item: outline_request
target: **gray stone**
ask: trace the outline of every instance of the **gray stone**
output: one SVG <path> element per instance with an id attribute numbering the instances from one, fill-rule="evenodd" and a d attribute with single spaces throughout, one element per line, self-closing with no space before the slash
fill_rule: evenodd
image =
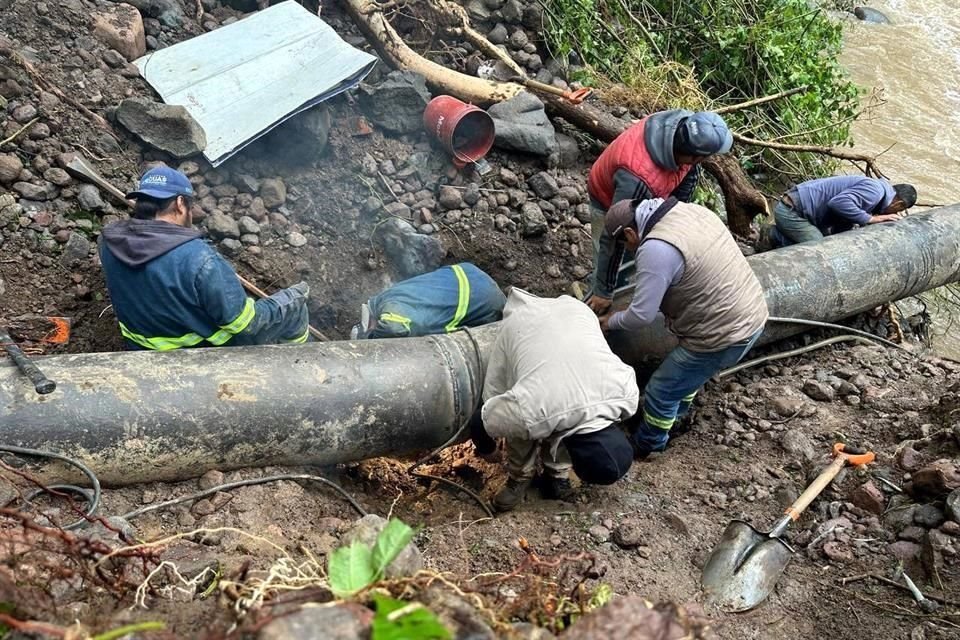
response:
<path id="1" fill-rule="evenodd" d="M 59 195 L 59 191 L 56 186 L 49 182 L 45 182 L 41 185 L 36 185 L 25 182 L 17 182 L 12 185 L 12 190 L 19 194 L 23 198 L 27 200 L 40 201 L 45 201 L 54 199 Z"/>
<path id="2" fill-rule="evenodd" d="M 487 39 L 493 44 L 498 45 L 503 44 L 507 41 L 508 33 L 506 26 L 499 22 L 487 35 Z"/>
<path id="3" fill-rule="evenodd" d="M 811 398 L 815 400 L 827 402 L 833 401 L 835 397 L 835 392 L 833 388 L 825 382 L 814 380 L 806 380 L 801 390 Z"/>
<path id="4" fill-rule="evenodd" d="M 186 158 L 202 152 L 207 143 L 203 129 L 189 114 L 184 107 L 177 105 L 168 105 L 143 98 L 128 98 L 121 102 L 116 111 L 116 117 L 119 123 L 147 144 L 179 158 Z"/>
<path id="5" fill-rule="evenodd" d="M 387 524 L 387 520 L 375 514 L 370 514 L 358 520 L 343 534 L 342 543 L 348 545 L 356 542 L 360 542 L 371 547 L 375 544 L 378 535 Z M 423 568 L 423 559 L 420 551 L 413 542 L 410 542 L 386 568 L 384 575 L 388 578 L 411 577 Z"/>
<path id="6" fill-rule="evenodd" d="M 481 193 L 479 185 L 476 183 L 470 183 L 467 187 L 463 194 L 463 200 L 468 206 L 475 206 L 481 197 Z"/>
<path id="7" fill-rule="evenodd" d="M 890 24 L 891 22 L 887 16 L 879 10 L 867 7 L 855 7 L 852 12 L 859 20 L 870 23 L 881 24 Z"/>
<path id="8" fill-rule="evenodd" d="M 527 186 L 539 197 L 545 200 L 550 200 L 559 194 L 559 186 L 555 178 L 547 172 L 542 171 L 530 177 L 527 181 Z"/>
<path id="9" fill-rule="evenodd" d="M 291 246 L 295 248 L 301 247 L 307 244 L 308 240 L 304 235 L 297 231 L 293 231 L 288 234 L 286 238 L 286 242 Z"/>
<path id="10" fill-rule="evenodd" d="M 944 513 L 934 505 L 930 504 L 918 505 L 914 512 L 913 516 L 914 522 L 918 525 L 928 529 L 932 529 L 940 526 L 945 521 Z"/>
<path id="11" fill-rule="evenodd" d="M 423 130 L 423 113 L 431 97 L 423 76 L 414 72 L 396 70 L 388 74 L 383 82 L 373 87 L 365 85 L 361 85 L 361 104 L 371 122 L 386 130 L 400 134 L 418 132 Z"/>
<path id="12" fill-rule="evenodd" d="M 38 112 L 36 107 L 31 104 L 24 104 L 14 109 L 11 115 L 14 120 L 20 124 L 24 124 L 35 118 Z"/>
<path id="13" fill-rule="evenodd" d="M 374 615 L 372 610 L 359 604 L 347 602 L 331 606 L 306 605 L 298 610 L 278 616 L 260 629 L 257 635 L 257 640 L 317 640 L 321 638 L 325 640 L 352 640 L 369 637 L 369 628 Z"/>
<path id="14" fill-rule="evenodd" d="M 255 234 L 243 234 L 240 238 L 241 245 L 250 246 L 255 246 L 260 244 L 260 239 L 259 235 Z"/>
<path id="15" fill-rule="evenodd" d="M 242 216 L 238 221 L 238 225 L 241 235 L 246 234 L 259 234 L 261 231 L 260 225 L 251 216 Z"/>
<path id="16" fill-rule="evenodd" d="M 522 20 L 523 14 L 523 5 L 520 0 L 506 0 L 506 1 L 501 9 L 501 15 L 508 23 L 517 24 Z"/>
<path id="17" fill-rule="evenodd" d="M 222 212 L 216 211 L 205 220 L 205 224 L 210 237 L 215 241 L 227 238 L 234 239 L 238 239 L 240 235 L 240 230 L 237 221 Z"/>
<path id="18" fill-rule="evenodd" d="M 64 170 L 56 167 L 52 167 L 43 172 L 44 179 L 59 187 L 63 187 L 69 185 L 72 181 L 71 176 Z"/>
<path id="19" fill-rule="evenodd" d="M 124 68 L 128 62 L 119 52 L 114 49 L 108 49 L 103 53 L 102 57 L 104 61 L 109 66 L 116 69 Z"/>
<path id="20" fill-rule="evenodd" d="M 960 524 L 960 489 L 951 492 L 946 499 L 945 504 L 945 508 L 946 516 L 951 520 Z"/>
<path id="21" fill-rule="evenodd" d="M 224 483 L 224 473 L 218 470 L 214 469 L 203 474 L 198 481 L 199 488 L 205 491 Z"/>
<path id="22" fill-rule="evenodd" d="M 242 250 L 243 245 L 238 239 L 230 238 L 225 238 L 219 243 L 220 250 L 224 255 L 231 256 L 237 256 Z"/>
<path id="23" fill-rule="evenodd" d="M 264 166 L 277 163 L 290 167 L 309 167 L 314 165 L 324 153 L 328 145 L 332 120 L 329 108 L 325 105 L 318 105 L 292 117 L 246 148 L 241 154 L 244 159 L 251 159 Z"/>
<path id="24" fill-rule="evenodd" d="M 900 562 L 903 562 L 903 569 L 915 580 L 926 574 L 925 573 L 921 559 L 921 554 L 922 550 L 919 544 L 908 541 L 898 541 L 887 546 L 887 552 Z"/>
<path id="25" fill-rule="evenodd" d="M 792 455 L 798 456 L 803 460 L 812 460 L 816 458 L 816 451 L 810 439 L 804 432 L 799 429 L 792 429 L 783 433 L 780 442 L 782 448 L 788 453 Z"/>
<path id="26" fill-rule="evenodd" d="M 633 548 L 644 544 L 645 538 L 640 521 L 636 519 L 628 519 L 620 523 L 613 531 L 612 538 L 613 542 L 622 548 L 628 549 Z"/>
<path id="27" fill-rule="evenodd" d="M 607 527 L 598 524 L 589 528 L 588 532 L 595 542 L 600 543 L 606 542 L 609 540 L 611 533 Z"/>
<path id="28" fill-rule="evenodd" d="M 396 280 L 406 279 L 432 271 L 440 267 L 445 254 L 442 243 L 434 236 L 421 234 L 407 221 L 397 218 L 390 218 L 378 227 L 375 238 L 386 254 L 387 262 Z"/>
<path id="29" fill-rule="evenodd" d="M 286 200 L 286 187 L 283 181 L 279 178 L 272 178 L 261 181 L 259 193 L 264 205 L 268 208 L 273 208 L 278 207 L 284 204 Z"/>
<path id="30" fill-rule="evenodd" d="M 88 239 L 81 234 L 76 232 L 71 232 L 66 244 L 64 246 L 61 261 L 65 266 L 70 267 L 86 260 L 93 245 Z"/>
<path id="31" fill-rule="evenodd" d="M 452 632 L 452 637 L 473 640 L 497 640 L 497 636 L 489 626 L 483 614 L 472 604 L 447 589 L 433 586 L 428 588 L 423 592 L 422 601 L 428 608 L 436 614 L 442 625 Z"/>
<path id="32" fill-rule="evenodd" d="M 547 157 L 559 150 L 555 130 L 545 112 L 543 103 L 531 93 L 523 91 L 516 96 L 508 100 L 495 104 L 488 109 L 488 113 L 495 122 L 496 132 L 495 145 L 504 149 Z"/>
<path id="33" fill-rule="evenodd" d="M 81 185 L 77 193 L 77 200 L 83 210 L 97 212 L 104 210 L 106 206 L 97 187 L 91 184 Z"/>
<path id="34" fill-rule="evenodd" d="M 20 174 L 23 169 L 23 165 L 20 159 L 16 155 L 10 154 L 4 154 L 0 153 L 0 183 L 7 184 L 11 183 L 17 180 Z"/>
<path id="35" fill-rule="evenodd" d="M 516 29 L 510 36 L 508 45 L 514 49 L 523 49 L 526 44 L 530 41 L 525 31 L 521 29 Z"/>
<path id="36" fill-rule="evenodd" d="M 474 23 L 484 22 L 492 16 L 491 11 L 484 0 L 469 0 L 466 6 L 468 17 Z"/>
<path id="37" fill-rule="evenodd" d="M 105 523 L 99 521 L 99 519 L 83 530 L 84 532 L 84 537 L 92 541 L 102 542 L 115 547 L 124 545 L 124 539 L 133 539 L 136 533 L 134 527 L 126 520 L 118 516 L 109 516 L 104 518 Z"/>
<path id="38" fill-rule="evenodd" d="M 458 188 L 446 185 L 440 188 L 438 199 L 439 204 L 446 210 L 458 209 L 462 207 L 463 203 L 461 192 Z"/>
<path id="39" fill-rule="evenodd" d="M 521 235 L 524 237 L 534 237 L 542 235 L 547 232 L 548 228 L 546 219 L 540 207 L 536 203 L 528 202 L 522 205 L 521 214 Z"/>
<path id="40" fill-rule="evenodd" d="M 185 16 L 180 3 L 175 0 L 124 0 L 122 1 L 137 8 L 143 16 L 156 19 L 163 25 L 172 28 L 178 27 L 185 21 Z"/>

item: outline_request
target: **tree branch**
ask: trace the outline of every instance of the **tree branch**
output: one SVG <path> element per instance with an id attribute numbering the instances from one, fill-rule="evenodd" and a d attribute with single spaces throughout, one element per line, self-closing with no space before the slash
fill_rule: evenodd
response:
<path id="1" fill-rule="evenodd" d="M 868 176 L 886 178 L 876 165 L 877 156 L 865 154 L 838 148 L 816 145 L 791 144 L 765 141 L 747 137 L 735 132 L 733 136 L 736 142 L 747 145 L 784 151 L 807 153 L 815 153 L 855 163 L 860 162 L 865 163 L 864 173 Z"/>
<path id="2" fill-rule="evenodd" d="M 718 114 L 724 114 L 738 111 L 770 102 L 803 92 L 807 90 L 809 86 L 802 86 L 787 90 L 774 94 L 727 106 L 712 110 Z"/>

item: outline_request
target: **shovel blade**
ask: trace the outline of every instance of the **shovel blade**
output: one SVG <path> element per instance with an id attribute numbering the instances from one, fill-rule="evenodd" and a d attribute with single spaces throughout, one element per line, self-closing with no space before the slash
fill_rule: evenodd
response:
<path id="1" fill-rule="evenodd" d="M 702 574 L 702 584 L 709 599 L 724 608 L 733 611 L 746 611 L 756 606 L 769 596 L 792 556 L 792 549 L 781 540 L 759 531 L 747 523 L 734 520 L 727 526 L 720 541 L 704 566 Z"/>

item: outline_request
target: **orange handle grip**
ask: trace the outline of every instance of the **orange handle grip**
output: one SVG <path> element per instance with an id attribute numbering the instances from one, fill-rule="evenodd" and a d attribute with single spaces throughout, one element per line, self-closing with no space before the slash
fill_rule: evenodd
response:
<path id="1" fill-rule="evenodd" d="M 845 449 L 846 445 L 843 443 L 836 443 L 833 448 L 834 456 L 841 456 L 849 463 L 855 466 L 862 466 L 874 462 L 875 458 L 874 452 L 868 452 L 861 454 L 851 454 L 845 453 Z"/>

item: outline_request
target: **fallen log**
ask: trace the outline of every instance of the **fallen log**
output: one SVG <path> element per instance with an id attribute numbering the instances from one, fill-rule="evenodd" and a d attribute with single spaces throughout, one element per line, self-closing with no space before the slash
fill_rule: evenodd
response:
<path id="1" fill-rule="evenodd" d="M 525 88 L 517 83 L 486 80 L 464 74 L 427 60 L 408 47 L 386 18 L 375 0 L 345 0 L 345 6 L 352 19 L 384 61 L 392 67 L 412 70 L 423 75 L 428 83 L 438 90 L 472 103 L 485 106 L 514 97 Z M 749 235 L 751 222 L 755 216 L 768 213 L 766 199 L 750 182 L 735 158 L 728 155 L 709 158 L 702 166 L 714 176 L 721 188 L 727 212 L 728 225 L 733 233 L 742 236 Z M 611 142 L 628 127 L 628 123 L 589 103 L 573 104 L 559 95 L 533 90 L 551 115 L 562 118 L 571 124 L 607 143 Z M 444 8 L 447 3 L 433 2 L 431 8 L 444 23 L 464 25 L 464 17 L 448 10 L 444 16 Z"/>
<path id="2" fill-rule="evenodd" d="M 475 330 L 422 338 L 277 346 L 198 349 L 161 353 L 148 352 L 100 353 L 38 358 L 40 366 L 59 386 L 52 394 L 39 397 L 15 367 L 0 365 L 0 443 L 59 452 L 88 464 L 109 485 L 192 478 L 208 470 L 283 464 L 334 464 L 437 447 L 454 433 L 480 400 L 484 353 L 491 347 L 499 327 L 495 324 Z M 960 280 L 960 204 L 903 219 L 748 258 L 764 288 L 771 315 L 833 322 L 883 304 Z M 673 340 L 661 325 L 641 333 L 610 335 L 615 352 L 634 364 L 672 349 Z M 44 481 L 78 481 L 62 465 L 29 466 Z M 768 342 L 801 331 L 802 327 L 770 324 L 761 341 Z M 624 307 L 630 295 L 625 293 L 615 302 Z"/>

